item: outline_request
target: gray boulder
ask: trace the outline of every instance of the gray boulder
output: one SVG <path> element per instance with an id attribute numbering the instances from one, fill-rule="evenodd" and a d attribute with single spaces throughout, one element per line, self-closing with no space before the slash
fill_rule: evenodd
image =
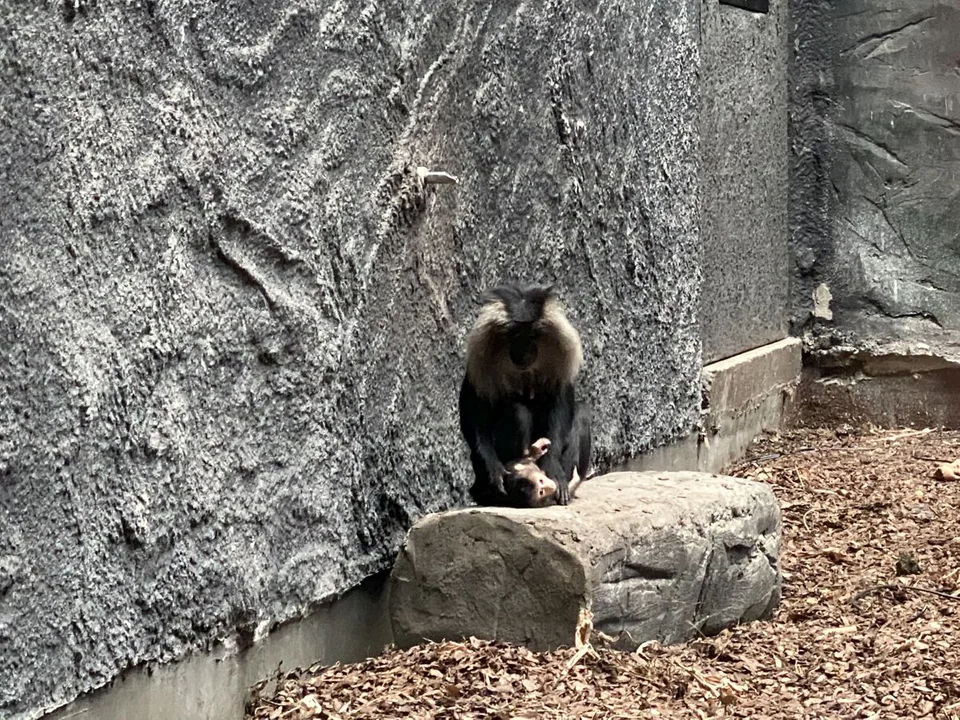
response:
<path id="1" fill-rule="evenodd" d="M 698 634 L 713 634 L 730 625 L 770 617 L 780 600 L 781 519 L 778 502 L 768 485 L 739 478 L 688 472 L 622 472 L 601 476 L 584 483 L 572 505 L 538 510 L 474 508 L 426 516 L 411 529 L 400 552 L 390 580 L 390 609 L 396 643 L 404 648 L 426 640 L 457 639 L 470 636 L 508 641 L 541 650 L 571 645 L 580 609 L 588 606 L 594 614 L 594 628 L 620 638 L 619 645 L 630 648 L 651 639 L 666 643 L 680 642 Z"/>

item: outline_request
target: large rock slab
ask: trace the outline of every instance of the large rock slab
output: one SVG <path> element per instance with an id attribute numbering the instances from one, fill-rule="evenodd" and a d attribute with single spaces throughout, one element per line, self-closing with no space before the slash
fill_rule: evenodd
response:
<path id="1" fill-rule="evenodd" d="M 396 643 L 405 647 L 427 640 L 455 639 L 471 635 L 523 644 L 539 651 L 572 644 L 580 608 L 591 608 L 596 629 L 619 636 L 621 645 L 629 648 L 651 639 L 671 644 L 699 634 L 713 634 L 733 624 L 769 617 L 779 602 L 781 583 L 779 560 L 782 527 L 779 506 L 769 485 L 738 478 L 689 472 L 610 473 L 586 482 L 571 506 L 534 510 L 474 508 L 427 516 L 412 527 L 398 556 L 390 581 L 390 609 Z"/>

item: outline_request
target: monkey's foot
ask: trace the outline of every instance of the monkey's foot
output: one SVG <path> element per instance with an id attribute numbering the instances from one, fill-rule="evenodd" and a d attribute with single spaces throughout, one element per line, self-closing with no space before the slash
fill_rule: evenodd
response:
<path id="1" fill-rule="evenodd" d="M 572 477 L 569 484 L 569 489 L 571 498 L 575 497 L 575 494 L 580 485 L 582 481 L 579 475 L 578 468 L 574 467 Z"/>

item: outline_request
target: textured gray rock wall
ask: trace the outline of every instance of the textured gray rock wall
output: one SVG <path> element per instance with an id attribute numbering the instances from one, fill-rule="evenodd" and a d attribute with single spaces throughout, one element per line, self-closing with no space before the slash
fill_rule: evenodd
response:
<path id="1" fill-rule="evenodd" d="M 795 328 L 807 328 L 811 347 L 825 351 L 857 349 L 873 352 L 927 352 L 960 361 L 960 164 L 960 50 L 960 3 L 926 0 L 904 3 L 893 0 L 859 0 L 835 4 L 826 0 L 794 0 L 792 5 L 791 114 L 791 236 L 796 262 L 793 304 Z"/>
<path id="2" fill-rule="evenodd" d="M 787 221 L 787 0 L 772 0 L 768 13 L 757 13 L 709 0 L 702 1 L 703 78 L 702 133 L 704 172 L 703 203 L 703 286 L 702 320 L 705 363 L 715 361 L 786 337 L 788 318 L 788 281 L 790 270 Z"/>
<path id="3" fill-rule="evenodd" d="M 464 502 L 468 467 L 454 419 L 463 341 L 480 290 L 506 276 L 555 280 L 584 334 L 600 464 L 683 435 L 695 426 L 699 404 L 699 273 L 698 3 L 693 0 L 622 4 L 429 1 L 265 3 L 63 1 L 42 6 L 0 0 L 0 557 L 0 715 L 20 717 L 105 683 L 125 668 L 149 661 L 169 661 L 224 637 L 244 642 L 351 586 L 390 560 L 406 528 L 424 513 Z M 419 164 L 456 173 L 463 182 L 419 194 L 413 174 Z"/>

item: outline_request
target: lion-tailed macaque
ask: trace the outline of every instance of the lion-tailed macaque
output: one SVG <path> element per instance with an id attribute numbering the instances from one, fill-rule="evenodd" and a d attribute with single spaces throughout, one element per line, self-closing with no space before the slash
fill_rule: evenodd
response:
<path id="1" fill-rule="evenodd" d="M 528 286 L 504 285 L 491 291 L 483 298 L 483 305 L 467 339 L 466 370 L 459 397 L 460 428 L 468 445 L 475 474 L 471 495 L 477 504 L 533 507 L 520 489 L 528 489 L 530 483 L 516 477 L 507 466 L 528 454 L 534 439 L 547 438 L 550 450 L 539 454 L 535 464 L 556 487 L 551 497 L 556 504 L 567 505 L 571 498 L 570 484 L 576 470 L 579 480 L 587 477 L 592 439 L 588 409 L 576 399 L 574 383 L 584 360 L 580 336 L 567 318 L 551 286 Z"/>
<path id="2" fill-rule="evenodd" d="M 557 485 L 538 467 L 537 462 L 549 449 L 550 441 L 545 438 L 540 438 L 532 444 L 525 455 L 517 461 L 507 464 L 507 473 L 504 478 L 505 491 L 507 498 L 507 505 L 520 508 L 541 508 L 556 504 Z M 583 478 L 579 475 L 578 468 L 574 467 L 569 485 L 570 497 L 574 498 Z"/>

